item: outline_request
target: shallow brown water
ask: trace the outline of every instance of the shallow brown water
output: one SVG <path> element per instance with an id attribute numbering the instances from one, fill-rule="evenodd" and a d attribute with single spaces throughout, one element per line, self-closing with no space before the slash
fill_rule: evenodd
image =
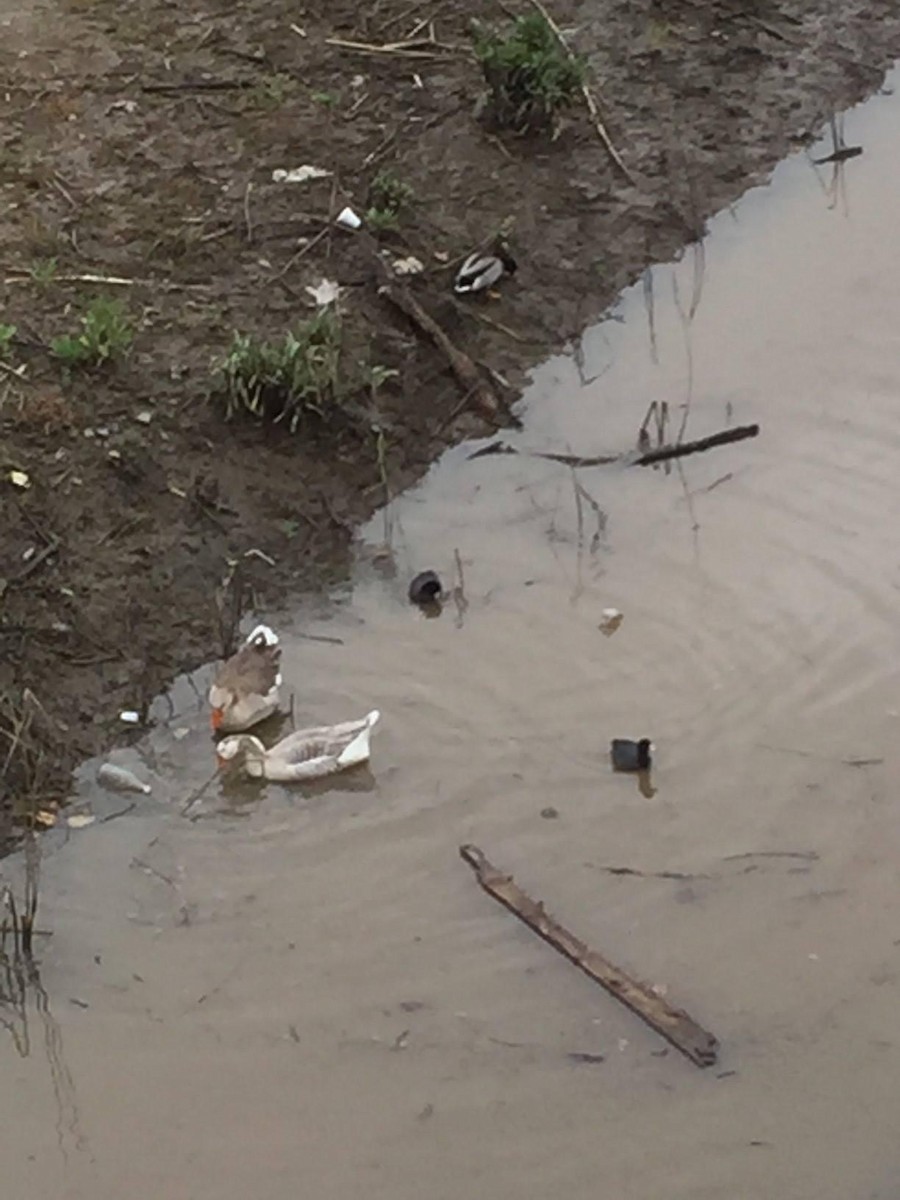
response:
<path id="1" fill-rule="evenodd" d="M 581 544 L 571 472 L 538 458 L 449 455 L 389 513 L 397 579 L 375 569 L 385 518 L 366 530 L 353 592 L 284 624 L 286 677 L 297 687 L 297 719 L 340 719 L 382 708 L 371 769 L 310 790 L 211 786 L 184 820 L 179 807 L 212 766 L 199 675 L 159 704 L 160 724 L 140 751 L 155 794 L 116 819 L 57 837 L 44 863 L 41 923 L 54 931 L 41 956 L 49 1013 L 28 1005 L 29 1054 L 1 1034 L 0 1140 L 6 1195 L 24 1197 L 351 1200 L 535 1196 L 826 1200 L 892 1195 L 897 1175 L 900 925 L 895 802 L 900 536 L 893 512 L 900 464 L 900 244 L 895 236 L 900 103 L 882 96 L 846 118 L 846 136 L 867 149 L 846 167 L 846 194 L 835 203 L 803 155 L 714 225 L 704 256 L 653 272 L 655 362 L 643 288 L 624 297 L 619 316 L 583 337 L 582 386 L 573 356 L 546 364 L 529 392 L 520 447 L 596 453 L 631 447 L 649 401 L 669 400 L 676 430 L 689 395 L 688 437 L 759 420 L 761 438 L 684 461 L 683 471 L 593 468 L 577 478 L 607 516 L 603 531 L 583 499 Z M 657 1038 L 480 892 L 456 848 L 471 839 L 588 941 L 667 992 L 722 1039 L 721 1065 L 700 1073 Z M 432 565 L 452 584 L 459 549 L 468 607 L 427 621 L 404 603 L 408 576 Z M 607 767 L 609 738 L 647 733 L 657 745 L 651 798 Z M 83 805 L 107 817 L 133 802 L 97 791 L 89 763 L 79 786 Z M 609 875 L 604 865 L 694 875 L 689 880 Z M 625 614 L 610 638 L 597 628 L 608 605 Z M 601 1064 L 575 1064 L 570 1053 L 605 1054 Z"/>

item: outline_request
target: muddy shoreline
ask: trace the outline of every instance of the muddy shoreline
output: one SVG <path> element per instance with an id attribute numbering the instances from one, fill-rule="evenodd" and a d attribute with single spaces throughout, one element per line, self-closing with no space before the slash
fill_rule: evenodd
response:
<path id="1" fill-rule="evenodd" d="M 452 2 L 433 16 L 395 0 L 364 10 L 342 3 L 296 11 L 252 4 L 238 13 L 218 4 L 193 23 L 163 3 L 54 7 L 7 15 L 0 2 L 8 96 L 2 132 L 2 318 L 17 331 L 0 386 L 2 522 L 0 526 L 0 717 L 11 754 L 0 782 L 0 808 L 8 814 L 23 797 L 45 809 L 64 796 L 71 764 L 122 736 L 118 712 L 147 704 L 174 674 L 218 655 L 222 643 L 216 596 L 231 563 L 239 559 L 256 608 L 274 608 L 296 590 L 329 587 L 345 575 L 354 530 L 383 500 L 418 478 L 444 446 L 492 427 L 469 407 L 443 356 L 378 293 L 379 276 L 365 240 L 324 229 L 338 193 L 365 209 L 374 174 L 387 167 L 413 190 L 401 221 L 378 240 L 395 257 L 415 255 L 427 269 L 410 283 L 414 295 L 462 350 L 518 388 L 530 366 L 578 337 L 648 265 L 671 257 L 703 233 L 705 220 L 765 176 L 785 154 L 817 137 L 830 114 L 871 94 L 900 50 L 900 17 L 888 4 L 755 6 L 553 5 L 553 15 L 591 62 L 609 134 L 636 182 L 632 184 L 609 158 L 586 112 L 573 108 L 554 143 L 496 136 L 478 125 L 472 111 L 481 86 L 467 31 L 470 18 L 497 19 L 493 5 Z M 398 372 L 364 399 L 360 418 L 295 435 L 243 422 L 225 423 L 209 401 L 212 362 L 226 350 L 233 330 L 282 333 L 313 310 L 306 289 L 325 278 L 339 283 L 348 344 L 359 358 Z M 46 348 L 100 289 L 88 276 L 122 279 L 113 286 L 136 323 L 133 349 L 120 366 L 65 376 Z M 508 219 L 521 268 L 494 302 L 460 303 L 451 296 L 449 264 Z M 272 182 L 272 171 L 304 163 L 322 165 L 331 175 L 298 186 Z M 415 57 L 333 44 L 395 45 L 413 33 L 431 41 Z M 38 699 L 28 741 L 16 738 L 25 688 Z M 28 475 L 27 490 L 9 483 L 12 469 Z M 601 429 L 587 454 L 608 449 Z"/>

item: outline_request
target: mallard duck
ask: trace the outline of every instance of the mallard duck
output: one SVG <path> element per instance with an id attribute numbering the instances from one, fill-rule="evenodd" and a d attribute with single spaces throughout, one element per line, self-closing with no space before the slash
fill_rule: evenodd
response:
<path id="1" fill-rule="evenodd" d="M 276 782 L 291 782 L 326 776 L 369 760 L 371 731 L 380 718 L 379 710 L 373 710 L 361 719 L 333 725 L 317 727 L 294 732 L 267 750 L 258 738 L 247 734 L 225 738 L 216 746 L 219 766 L 240 761 L 247 775 Z"/>
<path id="2" fill-rule="evenodd" d="M 259 625 L 250 634 L 241 648 L 222 665 L 209 690 L 208 698 L 211 709 L 211 725 L 215 732 L 236 732 L 246 730 L 273 714 L 279 706 L 279 688 L 283 680 L 279 670 L 281 650 L 278 637 L 268 626 Z"/>
<path id="3" fill-rule="evenodd" d="M 454 291 L 458 294 L 466 294 L 482 291 L 493 287 L 504 275 L 516 273 L 517 264 L 510 253 L 507 244 L 499 239 L 495 244 L 493 253 L 476 252 L 468 256 L 459 269 L 454 282 Z"/>

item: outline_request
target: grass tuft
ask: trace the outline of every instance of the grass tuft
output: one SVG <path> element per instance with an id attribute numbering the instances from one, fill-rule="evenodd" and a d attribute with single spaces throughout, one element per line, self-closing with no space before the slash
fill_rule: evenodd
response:
<path id="1" fill-rule="evenodd" d="M 0 360 L 7 359 L 10 355 L 12 343 L 17 331 L 17 326 L 10 324 L 4 324 L 0 323 Z"/>
<path id="2" fill-rule="evenodd" d="M 519 132 L 542 131 L 552 128 L 557 114 L 577 98 L 587 75 L 584 59 L 569 55 L 559 42 L 550 24 L 542 15 L 535 13 L 518 17 L 505 31 L 487 30 L 476 24 L 474 34 L 475 52 L 488 86 L 486 111 L 498 126 Z"/>
<path id="3" fill-rule="evenodd" d="M 414 192 L 411 186 L 400 179 L 389 170 L 383 169 L 373 179 L 369 188 L 369 207 L 365 214 L 365 221 L 374 232 L 394 229 L 398 226 L 401 213 L 413 200 Z"/>
<path id="4" fill-rule="evenodd" d="M 52 340 L 50 346 L 52 353 L 68 367 L 95 367 L 124 356 L 133 341 L 134 329 L 129 315 L 124 305 L 117 299 L 100 296 L 90 302 L 80 319 L 81 332 L 61 336 Z"/>
<path id="5" fill-rule="evenodd" d="M 235 332 L 229 352 L 218 367 L 218 384 L 215 394 L 224 406 L 226 420 L 247 412 L 258 419 L 285 424 L 293 434 L 309 415 L 321 419 L 329 416 L 342 397 L 341 364 L 342 333 L 340 318 L 326 308 L 288 334 L 279 342 L 265 342 L 249 334 Z"/>

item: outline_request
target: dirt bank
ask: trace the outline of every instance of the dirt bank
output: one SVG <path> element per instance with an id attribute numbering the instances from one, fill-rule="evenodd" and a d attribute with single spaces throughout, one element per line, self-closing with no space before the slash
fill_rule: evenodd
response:
<path id="1" fill-rule="evenodd" d="M 385 496 L 415 479 L 446 443 L 490 428 L 434 346 L 378 290 L 382 279 L 370 241 L 336 229 L 327 219 L 346 199 L 365 212 L 375 176 L 385 168 L 412 190 L 396 224 L 377 236 L 392 259 L 414 255 L 426 267 L 409 288 L 460 349 L 516 387 L 531 363 L 577 336 L 644 269 L 702 234 L 705 220 L 817 131 L 830 113 L 871 93 L 900 49 L 900 16 L 889 3 L 851 4 L 814 0 L 793 4 L 555 3 L 552 14 L 590 60 L 606 126 L 628 172 L 616 167 L 585 110 L 571 109 L 555 141 L 496 136 L 472 112 L 482 84 L 468 31 L 470 18 L 505 19 L 497 5 L 468 0 L 431 5 L 385 0 L 375 4 L 213 4 L 194 19 L 164 0 L 47 6 L 7 15 L 0 0 L 6 92 L 0 133 L 2 324 L 17 327 L 0 380 L 0 688 L 4 767 L 0 804 L 8 809 L 29 779 L 43 808 L 63 793 L 70 763 L 121 735 L 117 712 L 140 707 L 174 674 L 220 652 L 217 590 L 232 561 L 239 560 L 261 610 L 293 591 L 334 581 L 346 567 L 352 530 Z M 315 310 L 306 287 L 337 281 L 348 355 L 386 371 L 333 420 L 295 433 L 242 421 L 227 423 L 209 401 L 212 363 L 226 351 L 235 330 L 277 337 Z M 115 293 L 136 333 L 128 356 L 95 372 L 65 371 L 47 349 L 51 339 L 76 331 L 78 315 L 97 294 Z M 458 302 L 449 289 L 454 261 L 507 221 L 520 268 L 494 301 Z M 273 182 L 273 170 L 314 163 L 332 174 L 300 184 Z M 29 736 L 17 739 L 26 687 L 35 695 Z M 27 475 L 26 489 L 10 482 L 12 470 Z M 516 398 L 491 376 L 502 402 Z M 120 280 L 100 287 L 91 275 Z"/>

